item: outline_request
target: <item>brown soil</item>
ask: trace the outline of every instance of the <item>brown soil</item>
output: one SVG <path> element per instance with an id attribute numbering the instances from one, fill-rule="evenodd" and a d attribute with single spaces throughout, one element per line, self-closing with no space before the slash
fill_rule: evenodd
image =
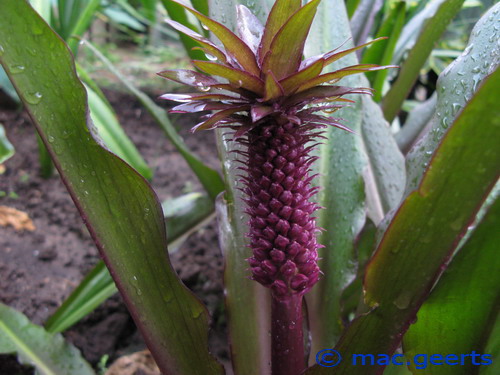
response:
<path id="1" fill-rule="evenodd" d="M 46 180 L 39 176 L 38 152 L 34 128 L 25 113 L 0 107 L 0 123 L 4 124 L 8 136 L 16 149 L 16 155 L 5 163 L 6 170 L 0 177 L 0 205 L 12 207 L 27 213 L 34 223 L 36 230 L 19 232 L 10 227 L 0 227 L 0 301 L 24 313 L 36 324 L 43 324 L 99 260 L 99 256 L 87 230 L 57 174 Z M 125 130 L 151 167 L 156 170 L 152 184 L 161 200 L 179 195 L 188 191 L 201 191 L 200 184 L 183 159 L 165 137 L 159 127 L 144 109 L 130 96 L 115 92 L 106 92 Z M 175 268 L 186 285 L 202 298 L 213 317 L 212 351 L 223 358 L 227 358 L 227 351 L 223 337 L 224 324 L 222 294 L 222 261 L 218 245 L 214 221 L 189 238 L 179 251 L 171 256 Z M 115 295 L 87 317 L 64 333 L 65 337 L 79 348 L 86 359 L 95 366 L 104 355 L 109 355 L 109 363 L 119 356 L 144 348 L 144 344 L 119 295 Z M 219 168 L 213 133 L 191 135 L 187 130 L 196 120 L 184 116 L 176 123 L 188 146 L 203 160 L 215 168 Z M 0 356 L 0 375 L 32 374 L 32 370 L 18 366 L 14 356 Z"/>

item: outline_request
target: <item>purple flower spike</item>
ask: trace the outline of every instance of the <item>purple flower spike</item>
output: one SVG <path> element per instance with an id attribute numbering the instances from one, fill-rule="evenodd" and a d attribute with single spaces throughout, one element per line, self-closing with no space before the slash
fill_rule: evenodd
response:
<path id="1" fill-rule="evenodd" d="M 248 260 L 251 265 L 259 263 L 262 248 L 259 244 L 267 240 L 274 244 L 273 250 L 267 251 L 267 258 L 260 263 L 273 266 L 259 267 L 257 273 L 252 269 L 253 278 L 272 290 L 276 297 L 282 297 L 293 294 L 305 294 L 318 279 L 319 269 L 316 263 L 318 245 L 315 238 L 316 230 L 315 218 L 311 215 L 317 208 L 315 204 L 302 198 L 309 195 L 310 183 L 303 183 L 310 173 L 305 146 L 314 136 L 314 129 L 308 128 L 290 122 L 278 117 L 267 119 L 266 123 L 249 131 L 244 142 L 247 147 L 248 157 L 246 164 L 247 172 L 253 178 L 245 180 L 245 191 L 249 202 L 247 211 L 251 218 L 249 235 L 254 256 Z M 286 174 L 283 170 L 291 162 L 295 167 Z M 295 173 L 302 168 L 306 170 L 304 177 Z M 260 197 L 268 195 L 272 196 L 271 201 Z M 272 170 L 267 170 L 263 165 L 272 165 Z M 271 184 L 263 184 L 269 177 Z M 266 277 L 261 274 L 263 270 Z"/>

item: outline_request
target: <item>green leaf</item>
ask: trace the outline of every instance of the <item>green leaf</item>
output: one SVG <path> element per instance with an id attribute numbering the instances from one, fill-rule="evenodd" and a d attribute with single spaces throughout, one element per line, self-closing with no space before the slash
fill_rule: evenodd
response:
<path id="1" fill-rule="evenodd" d="M 58 19 L 54 19 L 55 22 L 51 23 L 61 37 L 68 42 L 74 54 L 77 52 L 77 41 L 69 39 L 73 35 L 82 36 L 88 28 L 100 4 L 100 0 L 57 0 L 57 12 L 55 13 L 58 17 Z M 51 21 L 48 18 L 47 21 Z"/>
<path id="2" fill-rule="evenodd" d="M 90 313 L 108 298 L 118 291 L 112 278 L 104 263 L 100 261 L 85 277 L 78 286 L 47 321 L 45 324 L 45 328 L 48 332 L 53 333 L 63 332 L 84 317 Z"/>
<path id="3" fill-rule="evenodd" d="M 82 357 L 80 352 L 72 345 L 66 342 L 60 334 L 54 335 L 47 332 L 41 327 L 31 323 L 25 315 L 1 303 L 0 304 L 0 354 L 9 354 L 16 353 L 20 363 L 35 367 L 37 374 L 50 375 L 94 375 L 92 368 Z"/>
<path id="4" fill-rule="evenodd" d="M 500 243 L 500 200 L 497 200 L 476 228 L 466 243 L 455 257 L 427 300 L 420 309 L 417 315 L 417 323 L 411 326 L 404 338 L 405 353 L 410 357 L 420 354 L 440 354 L 444 357 L 451 353 L 466 353 L 491 354 L 484 351 L 487 341 L 491 334 L 491 330 L 498 315 L 500 291 L 500 273 L 495 271 L 500 269 L 500 258 L 498 254 L 498 243 Z M 460 366 L 430 366 L 425 369 L 416 369 L 412 366 L 413 374 L 452 375 L 468 375 L 476 372 L 477 368 L 470 358 Z M 481 358 L 477 357 L 473 362 L 482 363 Z M 461 359 L 454 362 L 459 364 Z"/>
<path id="5" fill-rule="evenodd" d="M 93 122 L 97 129 L 98 134 L 109 149 L 124 160 L 138 171 L 142 175 L 147 179 L 151 179 L 153 175 L 151 170 L 146 163 L 135 146 L 123 130 L 112 108 L 107 101 L 102 100 L 102 98 L 90 88 L 86 86 L 90 113 Z"/>
<path id="6" fill-rule="evenodd" d="M 303 53 L 305 42 L 318 6 L 321 0 L 312 0 L 291 16 L 285 24 L 280 28 L 278 32 L 273 38 L 268 53 L 262 56 L 262 69 L 265 73 L 269 70 L 273 72 L 277 79 L 280 80 L 296 72 L 300 65 Z"/>
<path id="7" fill-rule="evenodd" d="M 4 128 L 2 124 L 0 124 L 0 164 L 4 163 L 6 161 L 11 157 L 14 155 L 15 151 L 13 146 L 9 141 L 5 133 L 5 132 Z"/>
<path id="8" fill-rule="evenodd" d="M 85 0 L 83 7 L 79 13 L 77 19 L 72 21 L 70 30 L 65 39 L 73 53 L 76 55 L 78 51 L 78 40 L 73 36 L 82 37 L 89 28 L 93 19 L 97 12 L 97 11 L 101 4 L 101 0 Z"/>
<path id="9" fill-rule="evenodd" d="M 425 63 L 433 48 L 435 43 L 441 36 L 448 25 L 461 8 L 464 0 L 449 0 L 443 2 L 436 11 L 435 15 L 426 21 L 416 42 L 402 66 L 397 79 L 383 100 L 383 108 L 386 119 L 390 122 L 396 117 L 404 100 L 417 79 L 421 68 Z"/>
<path id="10" fill-rule="evenodd" d="M 481 83 L 489 74 L 497 69 L 500 63 L 495 54 L 499 54 L 499 48 L 497 44 L 500 19 L 494 15 L 500 11 L 500 4 L 498 3 L 487 12 L 481 18 L 473 28 L 468 45 L 460 57 L 448 66 L 439 77 L 437 85 L 437 100 L 436 109 L 427 127 L 429 131 L 413 146 L 407 156 L 408 177 L 406 191 L 406 195 L 416 189 L 422 177 L 424 169 L 431 159 L 437 146 L 469 99 L 474 95 Z"/>
<path id="11" fill-rule="evenodd" d="M 179 280 L 167 256 L 166 236 L 161 207 L 154 193 L 144 179 L 120 159 L 101 147 L 93 138 L 87 123 L 86 89 L 77 78 L 74 63 L 68 49 L 61 40 L 24 1 L 8 0 L 0 2 L 0 14 L 6 15 L 0 20 L 1 63 L 9 74 L 12 64 L 23 64 L 26 68 L 23 74 L 9 75 L 12 81 L 50 153 L 59 172 L 77 206 L 133 317 L 161 370 L 165 373 L 175 372 L 179 374 L 222 374 L 222 368 L 208 352 L 208 315 L 203 305 Z M 46 51 L 50 51 L 47 62 Z"/>
<path id="12" fill-rule="evenodd" d="M 392 59 L 396 44 L 404 24 L 406 11 L 406 1 L 400 1 L 392 9 L 378 31 L 375 37 L 388 37 L 388 41 L 375 44 L 368 48 L 363 54 L 362 63 L 375 63 L 381 65 L 389 65 Z M 374 100 L 378 102 L 382 99 L 382 92 L 384 83 L 388 74 L 388 70 L 384 70 L 374 73 L 367 73 L 367 76 L 375 91 L 374 96 Z"/>
<path id="13" fill-rule="evenodd" d="M 107 299 L 117 292 L 115 284 L 102 260 L 89 272 L 78 286 L 47 321 L 44 328 L 53 333 L 64 331 L 91 312 Z M 208 196 L 197 193 L 191 193 L 176 198 L 167 200 L 162 203 L 168 237 L 169 253 L 173 253 L 188 236 L 213 218 L 214 210 L 214 204 Z"/>
<path id="14" fill-rule="evenodd" d="M 155 104 L 153 100 L 149 98 L 146 94 L 138 89 L 116 69 L 108 59 L 90 43 L 86 42 L 85 44 L 106 66 L 125 86 L 129 92 L 135 96 L 148 111 L 160 126 L 163 130 L 168 138 L 180 153 L 197 176 L 205 189 L 213 199 L 224 189 L 224 184 L 217 171 L 207 166 L 202 162 L 189 150 L 184 142 L 177 132 L 167 116 L 164 109 Z"/>
<path id="15" fill-rule="evenodd" d="M 417 191 L 411 193 L 399 208 L 367 268 L 365 279 L 365 298 L 372 307 L 372 312 L 355 319 L 342 336 L 336 348 L 345 358 L 351 358 L 352 353 L 392 354 L 399 343 L 402 335 L 415 319 L 417 311 L 427 296 L 447 259 L 454 250 L 480 206 L 497 180 L 500 163 L 500 150 L 497 143 L 500 136 L 500 111 L 496 105 L 496 93 L 500 84 L 500 71 L 495 71 L 485 82 L 457 119 L 453 126 L 443 139 Z M 329 374 L 358 375 L 358 369 L 346 360 L 332 370 L 315 367 L 306 374 Z M 384 366 L 364 366 L 363 372 L 367 375 L 379 374 Z M 485 126 L 477 127 L 475 123 L 480 116 Z"/>

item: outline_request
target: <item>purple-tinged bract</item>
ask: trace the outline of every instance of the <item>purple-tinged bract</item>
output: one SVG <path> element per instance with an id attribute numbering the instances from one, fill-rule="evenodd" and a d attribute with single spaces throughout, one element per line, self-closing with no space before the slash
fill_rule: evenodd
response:
<path id="1" fill-rule="evenodd" d="M 276 298 L 305 294 L 317 281 L 319 276 L 316 233 L 318 232 L 313 214 L 319 208 L 311 199 L 317 190 L 312 185 L 311 164 L 315 159 L 311 154 L 315 139 L 321 136 L 321 129 L 328 125 L 349 130 L 334 118 L 324 115 L 335 111 L 351 101 L 342 97 L 347 94 L 371 94 L 370 89 L 335 86 L 336 82 L 347 75 L 388 68 L 371 64 L 361 64 L 322 74 L 325 67 L 346 55 L 378 40 L 345 50 L 335 50 L 303 61 L 304 44 L 320 0 L 313 0 L 301 7 L 301 0 L 276 0 L 264 27 L 248 9 L 240 5 L 238 9 L 238 36 L 222 25 L 194 10 L 180 4 L 202 22 L 221 41 L 222 48 L 199 34 L 173 21 L 168 21 L 171 26 L 198 42 L 200 47 L 212 61 L 193 61 L 194 65 L 205 74 L 188 70 L 169 70 L 158 73 L 162 77 L 197 88 L 199 92 L 188 94 L 165 94 L 160 98 L 182 102 L 170 111 L 180 113 L 212 111 L 193 131 L 223 127 L 234 130 L 234 138 L 246 147 L 241 151 L 247 208 L 250 229 L 248 234 L 253 255 L 248 260 L 254 280 L 271 289 Z M 220 81 L 213 76 L 222 77 Z"/>

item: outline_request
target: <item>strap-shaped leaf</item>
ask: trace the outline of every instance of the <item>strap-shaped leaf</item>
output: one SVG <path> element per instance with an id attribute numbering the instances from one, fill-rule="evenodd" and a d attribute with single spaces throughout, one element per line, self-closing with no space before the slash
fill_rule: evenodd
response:
<path id="1" fill-rule="evenodd" d="M 264 93 L 264 84 L 259 78 L 244 71 L 223 65 L 212 62 L 198 61 L 193 61 L 194 65 L 198 68 L 206 73 L 213 75 L 219 76 L 228 79 L 230 83 L 238 87 L 241 87 L 261 95 Z"/>
<path id="2" fill-rule="evenodd" d="M 410 358 L 418 354 L 441 354 L 444 358 L 451 353 L 469 353 L 488 354 L 492 360 L 492 354 L 484 351 L 487 341 L 491 334 L 491 329 L 498 315 L 498 306 L 500 294 L 500 271 L 500 258 L 498 254 L 498 246 L 500 239 L 500 201 L 498 198 L 466 243 L 455 257 L 428 299 L 417 314 L 418 320 L 410 328 L 404 338 L 404 349 Z M 465 362 L 458 366 L 433 366 L 426 370 L 420 371 L 412 366 L 414 373 L 438 375 L 466 375 L 473 374 L 477 368 L 471 361 Z M 474 362 L 479 363 L 483 362 L 481 357 L 477 357 Z"/>
<path id="3" fill-rule="evenodd" d="M 312 0 L 298 11 L 286 22 L 273 39 L 269 51 L 264 57 L 262 68 L 265 71 L 271 70 L 279 81 L 297 71 L 300 65 L 303 53 L 305 42 L 308 34 L 318 6 L 321 0 Z"/>
<path id="4" fill-rule="evenodd" d="M 300 9 L 301 5 L 301 0 L 276 0 L 269 14 L 265 27 L 264 33 L 262 37 L 259 49 L 259 60 L 261 64 L 269 51 L 272 42 L 275 36 L 282 27 L 294 13 Z"/>
<path id="5" fill-rule="evenodd" d="M 210 29 L 214 34 L 222 43 L 225 47 L 226 51 L 234 57 L 243 68 L 251 74 L 258 76 L 259 74 L 259 69 L 256 61 L 255 56 L 249 46 L 245 43 L 229 29 L 223 25 L 192 9 L 180 3 L 178 3 L 191 13 Z"/>
<path id="6" fill-rule="evenodd" d="M 222 368 L 209 353 L 207 347 L 208 316 L 205 307 L 179 281 L 167 256 L 165 227 L 160 204 L 147 182 L 120 159 L 101 147 L 93 138 L 89 128 L 85 89 L 77 77 L 71 54 L 61 40 L 31 8 L 26 1 L 6 0 L 0 2 L 0 43 L 1 47 L 0 61 L 9 75 L 9 67 L 22 63 L 26 68 L 24 73 L 10 76 L 76 205 L 79 210 L 127 305 L 154 356 L 157 363 L 164 373 L 193 374 L 222 374 Z"/>

